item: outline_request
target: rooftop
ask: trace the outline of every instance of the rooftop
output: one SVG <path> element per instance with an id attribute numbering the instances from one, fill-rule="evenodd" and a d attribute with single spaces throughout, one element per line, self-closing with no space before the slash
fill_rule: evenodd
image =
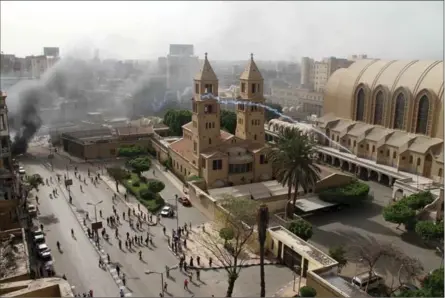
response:
<path id="1" fill-rule="evenodd" d="M 311 195 L 311 196 L 300 198 L 296 201 L 295 206 L 299 209 L 304 212 L 309 212 L 318 210 L 332 206 L 336 205 L 322 200 L 320 199 L 319 199 L 317 195 Z"/>
<path id="2" fill-rule="evenodd" d="M 116 128 L 116 131 L 117 135 L 121 136 L 136 135 L 145 135 L 152 134 L 153 132 L 153 127 L 130 126 L 124 126 L 122 127 Z"/>
<path id="3" fill-rule="evenodd" d="M 210 195 L 217 200 L 223 200 L 227 194 L 228 195 L 238 198 L 242 197 L 256 200 L 265 199 L 286 194 L 287 194 L 287 187 L 283 187 L 277 180 L 268 181 L 257 183 L 247 184 L 235 186 L 227 187 L 212 189 L 208 190 Z"/>
<path id="4" fill-rule="evenodd" d="M 319 265 L 319 268 L 330 266 L 337 264 L 337 262 L 326 254 L 297 236 L 281 226 L 269 228 L 269 232 L 274 234 L 275 238 L 282 240 L 281 241 L 285 244 L 292 247 L 305 257 L 312 260 Z"/>
<path id="5" fill-rule="evenodd" d="M 28 258 L 26 246 L 25 246 L 23 230 L 19 228 L 0 232 L 0 280 L 4 280 L 18 276 L 22 276 L 29 273 Z"/>
<path id="6" fill-rule="evenodd" d="M 170 144 L 169 145 L 170 149 L 182 156 L 185 159 L 191 162 L 193 159 L 194 155 L 192 151 L 193 145 L 190 140 L 182 138 Z"/>
<path id="7" fill-rule="evenodd" d="M 332 272 L 325 272 L 327 273 L 323 273 L 319 274 L 320 277 L 337 289 L 344 293 L 346 295 L 343 297 L 371 297 L 365 293 L 357 288 L 351 285 L 350 282 L 339 276 L 336 273 Z"/>
<path id="8" fill-rule="evenodd" d="M 35 280 L 31 279 L 19 281 L 3 283 L 0 283 L 0 291 L 2 297 L 70 297 L 74 297 L 72 289 L 70 285 L 66 280 L 56 277 L 51 278 L 43 278 Z"/>

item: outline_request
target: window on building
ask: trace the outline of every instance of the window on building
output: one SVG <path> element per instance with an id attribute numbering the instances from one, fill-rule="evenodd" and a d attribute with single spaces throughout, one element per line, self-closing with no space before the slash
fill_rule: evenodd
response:
<path id="1" fill-rule="evenodd" d="M 206 114 L 210 114 L 213 113 L 213 105 L 205 105 L 204 109 L 204 113 Z"/>
<path id="2" fill-rule="evenodd" d="M 430 106 L 428 97 L 424 94 L 419 101 L 418 105 L 417 122 L 416 129 L 416 133 L 423 134 L 427 134 L 428 121 L 429 111 Z"/>
<path id="3" fill-rule="evenodd" d="M 215 122 L 212 122 L 212 128 L 215 128 Z"/>
<path id="4" fill-rule="evenodd" d="M 229 173 L 232 174 L 237 174 L 251 172 L 253 168 L 253 164 L 251 163 L 247 163 L 249 164 L 229 164 Z"/>
<path id="5" fill-rule="evenodd" d="M 245 83 L 241 83 L 241 92 L 243 92 L 244 94 L 245 90 Z"/>
<path id="6" fill-rule="evenodd" d="M 356 146 L 356 141 L 354 139 L 353 144 L 354 149 Z"/>
<path id="7" fill-rule="evenodd" d="M 421 162 L 421 160 L 419 157 L 417 160 L 417 166 L 420 166 Z"/>
<path id="8" fill-rule="evenodd" d="M 351 144 L 351 139 L 348 139 L 348 146 L 352 145 Z"/>
<path id="9" fill-rule="evenodd" d="M 6 130 L 7 126 L 6 128 L 6 124 L 5 115 L 0 115 L 0 131 L 2 131 Z"/>
<path id="10" fill-rule="evenodd" d="M 263 153 L 261 156 L 260 154 L 260 164 L 267 164 L 268 162 L 266 157 Z"/>
<path id="11" fill-rule="evenodd" d="M 256 84 L 251 84 L 251 91 L 252 93 L 256 93 Z"/>
<path id="12" fill-rule="evenodd" d="M 376 152 L 375 151 L 375 146 L 373 144 L 372 149 L 372 153 Z"/>
<path id="13" fill-rule="evenodd" d="M 197 143 L 195 140 L 193 143 L 193 149 L 196 154 L 197 151 Z"/>
<path id="14" fill-rule="evenodd" d="M 255 133 L 254 138 L 254 140 L 257 140 L 257 135 Z"/>
<path id="15" fill-rule="evenodd" d="M 364 121 L 365 97 L 365 93 L 363 88 L 362 88 L 358 91 L 356 101 L 356 121 Z"/>
<path id="16" fill-rule="evenodd" d="M 397 158 L 397 153 L 395 152 L 393 152 L 393 159 Z"/>
<path id="17" fill-rule="evenodd" d="M 205 126 L 206 130 L 208 127 L 208 123 L 206 121 Z"/>
<path id="18" fill-rule="evenodd" d="M 245 109 L 245 105 L 243 104 L 238 104 L 238 110 L 240 111 L 244 111 Z"/>
<path id="19" fill-rule="evenodd" d="M 202 168 L 205 169 L 206 167 L 206 161 L 203 157 L 202 159 L 202 163 L 201 161 L 202 165 Z"/>
<path id="20" fill-rule="evenodd" d="M 386 155 L 388 158 L 390 155 L 390 150 L 387 150 Z"/>
<path id="21" fill-rule="evenodd" d="M 396 129 L 404 129 L 404 123 L 405 109 L 406 101 L 405 96 L 401 93 L 397 96 L 396 101 L 394 113 L 394 123 L 393 128 Z"/>
<path id="22" fill-rule="evenodd" d="M 210 137 L 208 141 L 209 143 L 210 146 L 212 143 L 212 139 Z"/>
<path id="23" fill-rule="evenodd" d="M 213 166 L 213 170 L 221 170 L 222 168 L 222 160 L 213 160 L 212 164 Z"/>
<path id="24" fill-rule="evenodd" d="M 197 94 L 201 93 L 199 91 L 199 84 L 195 84 L 195 93 Z"/>
<path id="25" fill-rule="evenodd" d="M 211 84 L 205 84 L 205 93 L 213 93 L 213 85 Z"/>
<path id="26" fill-rule="evenodd" d="M 409 159 L 409 163 L 412 164 L 413 162 L 413 156 L 411 155 Z"/>
<path id="27" fill-rule="evenodd" d="M 339 140 L 339 136 L 337 134 L 336 139 L 337 143 Z"/>
<path id="28" fill-rule="evenodd" d="M 369 144 L 366 144 L 366 150 L 369 150 Z"/>
<path id="29" fill-rule="evenodd" d="M 379 91 L 376 96 L 375 102 L 374 115 L 374 124 L 379 125 L 383 125 L 383 121 L 384 103 L 384 95 L 382 91 Z"/>

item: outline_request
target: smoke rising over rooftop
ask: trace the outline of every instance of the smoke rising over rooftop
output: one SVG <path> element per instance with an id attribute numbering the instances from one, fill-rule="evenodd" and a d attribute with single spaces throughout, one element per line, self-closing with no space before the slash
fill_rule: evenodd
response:
<path id="1" fill-rule="evenodd" d="M 58 45 L 63 49 L 74 48 L 82 41 L 100 49 L 102 58 L 133 59 L 152 59 L 165 55 L 169 43 L 186 43 L 195 45 L 196 54 L 200 56 L 207 51 L 214 60 L 223 59 L 241 60 L 254 51 L 258 60 L 284 60 L 294 57 L 298 59 L 303 56 L 319 58 L 332 56 L 345 57 L 352 54 L 365 53 L 370 57 L 378 57 L 384 59 L 440 59 L 443 55 L 443 1 L 379 2 L 272 2 L 224 2 L 108 2 L 105 10 L 102 2 L 22 2 L 6 1 L 2 3 L 1 18 L 2 51 L 23 56 L 33 53 L 37 54 L 44 45 Z"/>

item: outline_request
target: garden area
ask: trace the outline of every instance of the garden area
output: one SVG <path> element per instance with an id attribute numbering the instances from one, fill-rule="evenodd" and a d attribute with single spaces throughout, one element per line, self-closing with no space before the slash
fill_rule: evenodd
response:
<path id="1" fill-rule="evenodd" d="M 117 167 L 107 169 L 108 174 L 115 180 L 117 191 L 119 182 L 125 187 L 128 192 L 136 197 L 140 203 L 144 205 L 150 212 L 156 212 L 162 208 L 165 204 L 165 202 L 159 193 L 165 188 L 164 182 L 154 179 L 148 179 L 141 175 L 141 173 L 150 169 L 151 163 L 150 158 L 146 157 L 137 157 L 132 159 L 127 162 L 127 166 L 132 169 L 131 171 Z"/>
<path id="2" fill-rule="evenodd" d="M 365 183 L 358 180 L 355 180 L 350 183 L 344 186 L 325 189 L 318 192 L 318 195 L 321 200 L 334 204 L 353 205 L 364 202 L 366 200 L 371 198 L 369 194 L 370 187 Z"/>
<path id="3" fill-rule="evenodd" d="M 383 216 L 386 221 L 397 224 L 397 228 L 401 225 L 403 225 L 407 231 L 415 231 L 422 239 L 425 243 L 434 246 L 438 245 L 443 242 L 444 236 L 444 230 L 443 221 L 435 223 L 435 222 L 428 220 L 418 220 L 418 212 L 434 201 L 434 197 L 430 191 L 424 191 L 404 197 L 392 204 L 384 208 L 383 212 Z"/>

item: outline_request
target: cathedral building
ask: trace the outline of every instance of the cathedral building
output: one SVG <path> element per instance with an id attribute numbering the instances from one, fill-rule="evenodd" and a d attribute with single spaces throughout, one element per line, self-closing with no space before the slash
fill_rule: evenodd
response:
<path id="1" fill-rule="evenodd" d="M 240 95 L 237 99 L 236 109 L 237 123 L 235 135 L 220 129 L 220 104 L 217 99 L 218 95 L 218 79 L 209 62 L 206 53 L 203 65 L 199 73 L 194 77 L 194 94 L 192 106 L 192 121 L 183 126 L 183 137 L 168 145 L 168 153 L 172 160 L 173 169 L 176 174 L 186 178 L 192 176 L 199 176 L 205 180 L 208 188 L 216 188 L 264 181 L 272 179 L 272 168 L 266 157 L 268 147 L 265 143 L 265 133 L 264 128 L 265 112 L 264 108 L 250 104 L 255 103 L 264 104 L 265 100 L 263 93 L 264 80 L 252 56 L 240 78 Z"/>
<path id="2" fill-rule="evenodd" d="M 443 61 L 429 61 L 415 60 L 411 61 L 397 60 L 392 61 L 365 59 L 356 62 L 347 68 L 336 70 L 328 80 L 324 96 L 324 116 L 319 119 L 319 127 L 326 135 L 325 145 L 338 148 L 342 151 L 393 169 L 397 171 L 409 173 L 430 179 L 436 182 L 443 182 L 444 152 L 444 111 L 443 102 L 444 94 Z"/>

